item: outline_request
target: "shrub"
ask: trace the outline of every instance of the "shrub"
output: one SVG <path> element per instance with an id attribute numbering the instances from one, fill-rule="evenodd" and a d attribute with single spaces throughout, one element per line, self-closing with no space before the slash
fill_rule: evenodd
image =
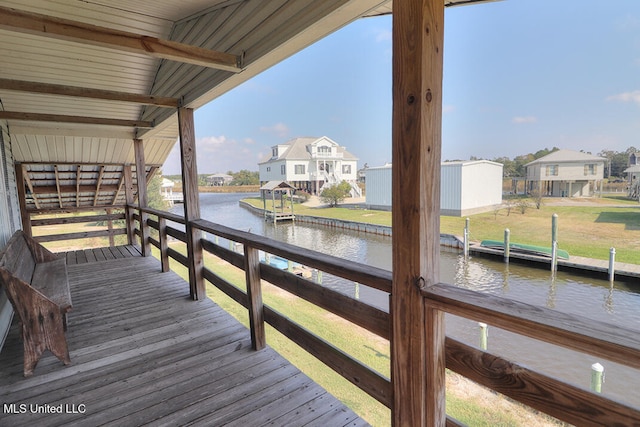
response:
<path id="1" fill-rule="evenodd" d="M 345 181 L 343 181 L 338 184 L 329 186 L 330 187 L 324 187 L 320 197 L 323 202 L 329 204 L 330 207 L 337 207 L 339 203 L 343 201 L 349 194 L 351 190 L 350 184 Z"/>

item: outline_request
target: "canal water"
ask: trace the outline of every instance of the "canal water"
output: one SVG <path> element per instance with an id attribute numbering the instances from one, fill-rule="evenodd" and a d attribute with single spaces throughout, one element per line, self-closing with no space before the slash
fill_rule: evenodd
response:
<path id="1" fill-rule="evenodd" d="M 559 272 L 554 276 L 547 270 L 516 265 L 508 265 L 501 261 L 475 257 L 465 259 L 459 252 L 444 249 L 441 253 L 441 281 L 459 286 L 569 313 L 640 331 L 640 285 L 639 281 L 617 282 L 611 285 L 608 281 Z M 239 200 L 256 194 L 203 193 L 200 199 L 202 217 L 210 221 L 357 262 L 391 270 L 391 237 L 381 236 L 346 230 L 336 230 L 313 225 L 282 223 L 274 225 L 239 205 Z M 488 350 L 525 366 L 585 388 L 589 388 L 592 364 L 601 363 L 605 369 L 604 395 L 640 408 L 640 372 L 611 362 L 520 336 L 489 326 Z M 388 294 L 324 274 L 322 286 L 327 286 L 388 311 Z M 477 323 L 447 314 L 446 321 L 447 334 L 471 345 L 478 346 L 480 329 Z M 182 204 L 171 209 L 176 213 L 182 214 Z M 221 239 L 220 244 L 228 244 Z"/>

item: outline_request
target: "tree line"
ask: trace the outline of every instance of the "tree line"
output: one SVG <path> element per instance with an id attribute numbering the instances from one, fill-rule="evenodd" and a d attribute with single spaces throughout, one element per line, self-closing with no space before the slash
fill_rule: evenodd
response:
<path id="1" fill-rule="evenodd" d="M 239 186 L 246 185 L 259 185 L 259 172 L 255 171 L 251 171 L 243 169 L 237 172 L 228 171 L 225 173 L 233 178 L 229 185 Z M 207 185 L 207 177 L 213 174 L 198 174 L 198 185 L 203 186 Z M 180 182 L 182 179 L 182 175 L 165 175 L 164 177 L 172 181 L 176 182 Z"/>
<path id="2" fill-rule="evenodd" d="M 550 149 L 546 148 L 542 149 L 535 152 L 517 156 L 512 159 L 505 157 L 497 157 L 493 159 L 487 159 L 504 165 L 503 170 L 504 177 L 522 177 L 526 176 L 526 170 L 525 165 L 537 159 L 559 150 L 558 146 Z M 596 155 L 607 159 L 605 166 L 604 174 L 605 178 L 624 178 L 624 171 L 628 166 L 630 155 L 639 151 L 632 146 L 621 152 L 606 149 L 599 152 Z M 473 156 L 469 160 L 482 160 L 480 158 Z M 588 154 L 593 153 L 584 151 Z"/>

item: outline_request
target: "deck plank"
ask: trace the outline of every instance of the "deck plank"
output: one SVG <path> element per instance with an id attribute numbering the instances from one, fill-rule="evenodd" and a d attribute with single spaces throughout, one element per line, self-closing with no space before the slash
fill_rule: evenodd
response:
<path id="1" fill-rule="evenodd" d="M 74 306 L 69 315 L 69 328 L 67 335 L 72 364 L 66 368 L 52 355 L 46 352 L 30 378 L 22 377 L 22 349 L 17 322 L 13 324 L 0 357 L 0 400 L 18 405 L 43 403 L 67 409 L 66 405 L 85 405 L 86 413 L 30 413 L 18 414 L 0 413 L 0 425 L 25 426 L 49 426 L 65 424 L 90 425 L 223 425 L 304 425 L 320 423 L 327 425 L 367 424 L 269 347 L 259 351 L 251 350 L 249 331 L 210 300 L 195 302 L 188 299 L 188 284 L 173 272 L 161 273 L 158 259 L 141 257 L 135 248 L 121 247 L 118 259 L 112 250 L 92 251 L 95 261 L 84 251 L 73 252 L 76 257 L 84 257 L 84 264 L 68 264 L 69 278 Z"/>

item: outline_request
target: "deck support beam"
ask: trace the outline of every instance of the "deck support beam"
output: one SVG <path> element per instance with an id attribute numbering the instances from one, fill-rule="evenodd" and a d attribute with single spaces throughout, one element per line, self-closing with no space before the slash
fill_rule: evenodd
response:
<path id="1" fill-rule="evenodd" d="M 203 260 L 203 253 L 201 240 L 202 232 L 192 226 L 191 222 L 200 218 L 200 213 L 195 138 L 194 118 L 193 109 L 181 107 L 178 111 L 178 115 L 180 142 L 184 206 L 184 215 L 186 223 L 187 249 L 189 263 L 188 267 L 189 271 L 190 297 L 194 300 L 203 300 L 206 296 L 204 278 L 202 273 L 204 265 Z"/>
<path id="2" fill-rule="evenodd" d="M 140 139 L 134 139 L 134 150 L 136 165 L 136 174 L 138 194 L 138 203 L 139 207 L 144 208 L 148 207 L 147 187 L 146 166 L 145 162 L 143 141 Z M 149 227 L 147 223 L 148 215 L 147 213 L 140 211 L 141 251 L 142 249 L 142 256 L 146 257 L 151 255 L 151 245 L 149 239 Z"/>
<path id="3" fill-rule="evenodd" d="M 393 192 L 392 214 L 393 232 L 393 282 L 391 302 L 392 324 L 392 375 L 393 395 L 392 422 L 394 426 L 445 426 L 445 393 L 444 314 L 430 307 L 419 291 L 439 282 L 439 236 L 441 137 L 444 15 L 444 2 L 440 0 L 395 0 L 394 4 L 393 23 Z"/>

